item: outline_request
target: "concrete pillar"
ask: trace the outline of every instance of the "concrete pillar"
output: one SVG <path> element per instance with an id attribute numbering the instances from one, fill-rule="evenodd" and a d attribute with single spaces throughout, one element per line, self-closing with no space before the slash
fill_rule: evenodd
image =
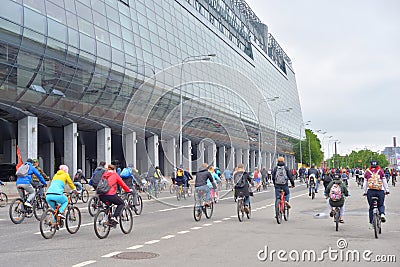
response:
<path id="1" fill-rule="evenodd" d="M 127 134 L 125 134 L 124 139 L 125 142 L 124 143 L 125 161 L 126 165 L 133 164 L 135 168 L 139 168 L 137 166 L 136 158 L 137 160 L 137 145 L 136 132 L 131 132 Z"/>
<path id="2" fill-rule="evenodd" d="M 4 158 L 5 162 L 16 163 L 17 163 L 16 148 L 16 144 L 17 140 L 15 139 L 11 139 L 9 140 L 5 140 L 3 144 L 3 148 Z"/>
<path id="3" fill-rule="evenodd" d="M 176 140 L 175 138 L 171 138 L 164 143 L 164 147 L 165 169 L 165 175 L 170 175 L 173 171 L 173 169 L 177 166 L 176 151 Z"/>
<path id="4" fill-rule="evenodd" d="M 33 159 L 37 158 L 38 150 L 38 130 L 37 117 L 28 116 L 18 121 L 18 144 L 21 154 L 22 160 L 25 162 L 29 158 Z"/>
<path id="5" fill-rule="evenodd" d="M 81 161 L 79 165 L 78 163 L 78 168 L 81 168 L 82 170 L 82 172 L 85 176 L 86 178 L 86 147 L 85 145 L 81 145 Z"/>
<path id="6" fill-rule="evenodd" d="M 78 146 L 77 148 L 78 138 L 77 123 L 72 123 L 64 127 L 64 160 L 63 164 L 67 165 L 69 168 L 69 173 L 71 177 L 75 174 L 78 168 L 77 164 L 78 158 Z"/>
<path id="7" fill-rule="evenodd" d="M 104 128 L 97 131 L 97 165 L 99 165 L 100 161 L 105 161 L 107 165 L 111 163 L 111 129 L 109 128 Z"/>
<path id="8" fill-rule="evenodd" d="M 214 142 L 212 143 L 207 144 L 206 149 L 207 157 L 206 162 L 210 165 L 216 166 L 216 145 Z"/>
<path id="9" fill-rule="evenodd" d="M 269 152 L 267 154 L 267 164 L 268 168 L 272 169 L 270 168 L 274 167 L 272 165 L 272 154 L 273 153 Z"/>
<path id="10" fill-rule="evenodd" d="M 233 147 L 227 149 L 228 158 L 227 167 L 229 170 L 233 171 L 236 166 L 235 157 L 235 148 Z"/>
<path id="11" fill-rule="evenodd" d="M 262 164 L 261 169 L 264 168 L 262 167 L 269 168 L 269 165 L 267 165 L 267 154 L 264 150 L 263 152 L 261 152 L 262 157 L 261 166 Z"/>
<path id="12" fill-rule="evenodd" d="M 226 155 L 226 147 L 224 146 L 220 146 L 222 147 L 218 147 L 218 154 L 219 154 L 218 158 L 218 162 L 219 166 L 218 166 L 222 173 L 225 170 L 226 166 L 226 161 L 225 163 Z"/>
<path id="13" fill-rule="evenodd" d="M 55 167 L 54 163 L 55 161 L 54 146 L 54 142 L 49 142 L 51 143 L 44 144 L 43 147 L 43 155 L 44 153 L 45 157 L 43 157 L 43 163 L 40 165 L 43 169 L 46 174 L 51 178 L 52 178 L 55 173 Z M 58 166 L 56 166 L 57 168 L 58 171 Z"/>
<path id="14" fill-rule="evenodd" d="M 190 173 L 192 172 L 192 145 L 190 140 L 186 140 L 188 141 L 182 143 L 183 147 L 182 151 L 183 155 L 183 162 L 185 170 L 187 168 Z"/>
<path id="15" fill-rule="evenodd" d="M 250 170 L 254 170 L 256 166 L 256 152 L 257 151 L 253 150 L 251 151 L 250 152 Z"/>
<path id="16" fill-rule="evenodd" d="M 249 149 L 244 149 L 242 150 L 243 152 L 243 162 L 245 169 L 246 170 L 251 171 L 255 170 L 250 168 L 250 164 L 249 159 L 250 161 L 250 157 L 249 153 L 250 155 Z"/>
<path id="17" fill-rule="evenodd" d="M 199 169 L 202 163 L 203 164 L 205 161 L 205 147 L 204 142 L 200 142 L 198 146 L 198 150 L 197 152 L 198 158 L 196 164 L 197 162 L 196 166 L 197 164 L 197 169 Z"/>
<path id="18" fill-rule="evenodd" d="M 153 135 L 146 139 L 147 147 L 147 155 L 149 160 L 148 165 L 147 167 L 149 168 L 152 163 L 155 166 L 159 166 L 159 158 L 158 147 L 159 143 L 158 139 L 158 135 Z"/>
<path id="19" fill-rule="evenodd" d="M 239 165 L 237 164 L 242 164 L 243 162 L 243 153 L 242 148 L 235 148 L 235 156 L 236 162 L 235 166 Z"/>

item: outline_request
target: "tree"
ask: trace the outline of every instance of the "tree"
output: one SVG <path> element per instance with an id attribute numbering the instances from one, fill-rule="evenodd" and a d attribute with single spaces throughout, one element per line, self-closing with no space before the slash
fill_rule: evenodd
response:
<path id="1" fill-rule="evenodd" d="M 306 129 L 305 131 L 306 135 L 305 139 L 301 141 L 302 153 L 302 157 L 300 157 L 300 143 L 298 140 L 294 141 L 293 139 L 292 143 L 295 154 L 296 159 L 297 159 L 299 163 L 301 158 L 302 159 L 302 163 L 308 166 L 310 166 L 315 163 L 316 167 L 320 165 L 323 159 L 323 154 L 321 150 L 321 143 L 316 134 L 313 133 L 311 129 Z M 310 160 L 310 151 L 311 153 L 311 163 Z"/>
<path id="2" fill-rule="evenodd" d="M 343 156 L 336 154 L 331 157 L 332 158 L 327 159 L 327 164 L 332 167 L 339 168 L 337 167 L 343 168 L 347 167 L 352 168 L 368 168 L 372 160 L 377 160 L 381 167 L 386 167 L 390 164 L 386 159 L 385 155 L 377 153 L 367 149 L 363 150 L 353 151 L 349 154 Z"/>

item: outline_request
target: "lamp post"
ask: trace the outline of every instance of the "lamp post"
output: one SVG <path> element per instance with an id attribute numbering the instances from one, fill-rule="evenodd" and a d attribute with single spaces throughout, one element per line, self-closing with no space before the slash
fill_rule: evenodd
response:
<path id="1" fill-rule="evenodd" d="M 325 153 L 324 146 L 325 148 L 324 143 L 324 139 L 327 138 L 329 139 L 333 137 L 334 136 L 324 136 L 322 140 L 323 151 L 323 155 L 324 159 L 323 157 L 324 164 L 324 168 L 326 168 L 325 163 L 325 158 L 324 160 L 325 156 Z"/>
<path id="2" fill-rule="evenodd" d="M 263 99 L 259 102 L 258 103 L 258 109 L 257 113 L 258 119 L 258 127 L 259 125 L 258 134 L 258 168 L 260 171 L 261 167 L 262 158 L 261 153 L 261 131 L 260 114 L 260 105 L 263 103 L 277 101 L 275 100 L 279 99 L 279 96 L 275 96 L 275 97 Z"/>
<path id="3" fill-rule="evenodd" d="M 277 148 L 277 125 L 276 120 L 277 114 L 286 112 L 290 112 L 292 109 L 293 108 L 289 108 L 287 109 L 280 109 L 274 112 L 274 158 L 273 156 L 274 164 L 272 165 L 275 165 L 276 156 Z"/>
<path id="4" fill-rule="evenodd" d="M 180 97 L 180 108 L 179 129 L 179 144 L 180 148 L 179 159 L 179 165 L 180 167 L 183 163 L 183 151 L 182 153 L 183 145 L 183 139 L 182 141 L 183 134 L 182 129 L 183 131 L 183 99 L 182 88 L 183 70 L 184 64 L 188 62 L 197 60 L 202 61 L 207 61 L 216 56 L 216 54 L 203 54 L 205 55 L 200 55 L 188 56 L 182 60 L 180 74 L 180 93 L 179 91 Z"/>
<path id="5" fill-rule="evenodd" d="M 307 122 L 303 123 L 300 124 L 300 140 L 299 144 L 300 156 L 300 160 L 301 166 L 303 165 L 302 160 L 302 142 L 301 144 L 302 140 L 301 141 L 302 137 L 302 127 L 306 126 L 307 124 L 308 126 L 311 121 L 309 119 Z"/>
<path id="6" fill-rule="evenodd" d="M 326 158 L 330 158 L 329 157 L 330 151 L 329 153 L 330 147 L 330 142 L 336 142 L 339 140 L 335 139 L 337 140 L 329 140 L 328 143 L 328 157 Z M 331 168 L 330 164 L 330 160 L 329 163 L 329 168 Z"/>

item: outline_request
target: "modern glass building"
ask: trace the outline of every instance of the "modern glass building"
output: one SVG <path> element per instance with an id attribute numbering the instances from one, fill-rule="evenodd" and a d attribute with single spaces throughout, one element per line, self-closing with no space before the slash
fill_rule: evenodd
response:
<path id="1" fill-rule="evenodd" d="M 39 158 L 45 171 L 52 174 L 59 163 L 70 165 L 71 173 L 82 167 L 87 175 L 97 162 L 118 160 L 122 165 L 132 163 L 143 173 L 151 164 L 159 165 L 164 173 L 170 173 L 174 167 L 181 164 L 194 171 L 200 162 L 209 162 L 225 170 L 243 162 L 250 170 L 257 166 L 271 166 L 276 155 L 284 155 L 290 167 L 295 161 L 290 140 L 299 138 L 303 120 L 292 62 L 269 31 L 244 0 L 3 0 L 0 15 L 0 162 L 16 162 L 15 151 L 19 146 L 23 158 Z"/>

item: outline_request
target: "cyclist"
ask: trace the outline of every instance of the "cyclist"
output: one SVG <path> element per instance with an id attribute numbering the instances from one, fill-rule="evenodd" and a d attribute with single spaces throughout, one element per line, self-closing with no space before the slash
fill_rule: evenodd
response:
<path id="1" fill-rule="evenodd" d="M 311 196 L 311 193 L 313 189 L 316 193 L 317 191 L 315 189 L 317 181 L 315 173 L 313 173 L 309 175 L 309 187 L 308 185 L 309 196 Z"/>
<path id="2" fill-rule="evenodd" d="M 200 168 L 196 175 L 195 183 L 195 187 L 196 193 L 200 199 L 200 191 L 202 191 L 206 193 L 206 203 L 203 203 L 204 205 L 208 205 L 210 198 L 210 191 L 208 186 L 207 185 L 207 180 L 208 180 L 212 183 L 214 190 L 216 187 L 216 185 L 214 180 L 211 174 L 208 170 L 208 165 L 207 163 L 203 163 Z"/>
<path id="3" fill-rule="evenodd" d="M 320 174 L 318 170 L 316 169 L 314 164 L 312 164 L 310 169 L 308 171 L 309 178 L 313 173 L 314 175 L 314 179 L 315 177 L 314 181 L 315 189 L 314 187 L 315 193 L 318 193 L 318 186 L 320 178 Z M 311 195 L 311 189 L 309 192 L 309 195 Z M 310 182 L 311 184 L 311 181 Z"/>
<path id="4" fill-rule="evenodd" d="M 181 185 L 184 186 L 186 185 L 186 178 L 184 174 L 184 170 L 181 166 L 180 168 L 178 168 L 176 176 L 175 181 L 177 188 L 178 191 L 179 189 L 179 188 Z"/>
<path id="5" fill-rule="evenodd" d="M 32 174 L 32 181 L 31 183 L 34 188 L 39 190 L 38 192 L 39 196 L 44 197 L 44 188 L 42 184 L 39 180 L 37 176 L 34 174 Z M 49 178 L 40 167 L 38 159 L 32 159 L 32 164 L 39 172 L 45 180 L 46 181 L 50 180 L 49 179 Z"/>
<path id="6" fill-rule="evenodd" d="M 265 189 L 267 184 L 266 177 L 267 179 L 267 174 L 268 174 L 266 169 L 264 166 L 263 169 L 261 171 L 261 182 L 264 189 Z"/>
<path id="7" fill-rule="evenodd" d="M 384 174 L 387 181 L 389 183 L 390 178 L 391 174 L 389 169 L 388 168 L 387 166 L 384 171 Z"/>
<path id="8" fill-rule="evenodd" d="M 257 192 L 258 191 L 260 191 L 261 174 L 258 169 L 259 168 L 255 168 L 253 175 L 253 180 L 255 184 Z"/>
<path id="9" fill-rule="evenodd" d="M 329 169 L 326 169 L 324 170 L 325 172 L 323 176 L 323 180 L 322 178 L 324 187 L 326 189 L 329 184 L 333 179 L 333 174 L 332 176 L 329 170 Z"/>
<path id="10" fill-rule="evenodd" d="M 216 203 L 218 203 L 219 198 L 218 195 L 218 186 L 217 188 L 213 188 L 213 186 L 209 179 L 208 181 L 207 179 L 207 184 L 210 189 L 210 196 L 214 198 Z M 217 185 L 222 182 L 221 181 L 221 180 L 217 173 L 216 174 L 214 166 L 210 165 L 208 168 L 208 169 Z"/>
<path id="11" fill-rule="evenodd" d="M 275 189 L 276 201 L 275 203 L 276 205 L 280 197 L 280 189 L 284 190 L 285 194 L 285 203 L 288 208 L 290 208 L 291 207 L 289 203 L 290 195 L 289 187 L 288 185 L 288 181 L 290 180 L 292 189 L 295 186 L 293 178 L 293 177 L 291 173 L 288 168 L 288 167 L 285 166 L 284 159 L 283 157 L 278 157 L 278 161 L 277 165 L 272 172 L 272 178 L 274 185 Z"/>
<path id="12" fill-rule="evenodd" d="M 367 196 L 368 201 L 369 205 L 369 217 L 370 229 L 374 228 L 372 225 L 373 213 L 373 204 L 372 197 L 378 197 L 377 203 L 382 222 L 386 222 L 385 213 L 385 205 L 384 207 L 385 194 L 389 194 L 388 185 L 383 171 L 376 160 L 371 161 L 371 165 L 364 174 L 364 181 L 363 186 L 364 192 L 364 196 Z"/>
<path id="13" fill-rule="evenodd" d="M 40 173 L 32 164 L 32 159 L 28 159 L 26 163 L 17 170 L 17 174 L 21 167 L 22 168 L 26 168 L 27 171 L 23 174 L 26 174 L 18 177 L 16 182 L 17 190 L 21 198 L 23 198 L 23 191 L 20 189 L 24 189 L 29 194 L 27 201 L 23 204 L 28 207 L 32 207 L 31 203 L 35 197 L 35 191 L 32 185 L 31 184 L 32 179 L 32 175 L 35 174 L 41 183 L 45 186 L 47 186 L 46 182 L 43 177 Z"/>
<path id="14" fill-rule="evenodd" d="M 128 167 L 124 168 L 119 174 L 123 181 L 131 190 L 133 196 L 133 200 L 134 210 L 139 204 L 138 202 L 137 191 L 135 187 L 135 184 L 137 184 L 134 174 L 138 172 L 137 171 L 134 167 L 133 164 L 128 164 Z M 117 186 L 117 192 L 120 192 L 120 186 Z M 116 171 L 118 175 L 118 171 L 116 169 Z"/>
<path id="15" fill-rule="evenodd" d="M 82 192 L 82 185 L 81 181 L 83 178 L 86 182 L 87 181 L 83 174 L 83 171 L 80 169 L 78 169 L 76 174 L 74 175 L 73 182 L 75 186 L 77 189 L 78 194 L 81 194 Z"/>
<path id="16" fill-rule="evenodd" d="M 188 169 L 187 167 L 185 171 L 184 169 L 184 176 L 186 180 L 185 187 L 189 188 L 189 181 L 192 180 L 193 180 L 193 178 Z"/>
<path id="17" fill-rule="evenodd" d="M 104 194 L 99 194 L 99 199 L 104 203 L 114 204 L 117 205 L 117 206 L 111 219 L 112 224 L 118 224 L 118 220 L 117 218 L 119 217 L 120 213 L 124 206 L 124 202 L 120 196 L 116 194 L 117 189 L 117 185 L 121 186 L 125 192 L 131 192 L 131 190 L 123 181 L 121 177 L 117 174 L 115 165 L 110 164 L 109 166 L 108 164 L 107 170 L 103 175 L 103 177 L 107 179 L 110 188 L 108 192 Z"/>
<path id="18" fill-rule="evenodd" d="M 251 185 L 253 182 L 251 178 L 249 173 L 245 172 L 244 168 L 244 164 L 238 164 L 237 168 L 237 172 L 234 175 L 234 179 L 235 185 L 234 190 L 235 188 L 235 194 L 234 194 L 237 198 L 241 193 L 245 198 L 245 205 L 244 209 L 246 213 L 249 213 L 250 196 L 251 194 L 249 186 L 249 182 Z"/>
<path id="19" fill-rule="evenodd" d="M 346 186 L 344 182 L 341 180 L 339 175 L 334 175 L 334 177 L 332 181 L 325 188 L 324 196 L 328 199 L 327 203 L 330 210 L 330 217 L 333 217 L 334 212 L 333 208 L 336 207 L 340 207 L 340 216 L 339 221 L 340 223 L 344 223 L 344 219 L 343 218 L 345 209 L 344 205 L 345 201 L 345 197 L 343 196 L 349 196 L 349 194 Z"/>
<path id="20" fill-rule="evenodd" d="M 58 171 L 53 177 L 50 185 L 46 193 L 46 202 L 51 206 L 53 210 L 56 209 L 56 203 L 60 204 L 59 215 L 60 218 L 65 219 L 65 210 L 68 204 L 68 198 L 63 194 L 66 182 L 72 190 L 76 190 L 76 188 L 68 173 L 69 169 L 67 165 L 60 165 Z"/>
<path id="21" fill-rule="evenodd" d="M 230 184 L 232 179 L 232 173 L 228 168 L 226 169 L 225 169 L 224 173 L 225 179 L 227 184 Z"/>
<path id="22" fill-rule="evenodd" d="M 392 184 L 394 185 L 396 181 L 397 175 L 397 171 L 394 167 L 392 170 Z"/>
<path id="23" fill-rule="evenodd" d="M 105 172 L 106 171 L 105 166 L 106 162 L 102 161 L 100 161 L 99 166 L 94 170 L 90 180 L 89 183 L 94 189 L 95 191 L 96 189 L 98 184 L 102 176 Z"/>
<path id="24" fill-rule="evenodd" d="M 348 176 L 345 169 L 342 171 L 341 178 L 344 183 L 345 183 L 346 187 L 348 186 Z"/>

